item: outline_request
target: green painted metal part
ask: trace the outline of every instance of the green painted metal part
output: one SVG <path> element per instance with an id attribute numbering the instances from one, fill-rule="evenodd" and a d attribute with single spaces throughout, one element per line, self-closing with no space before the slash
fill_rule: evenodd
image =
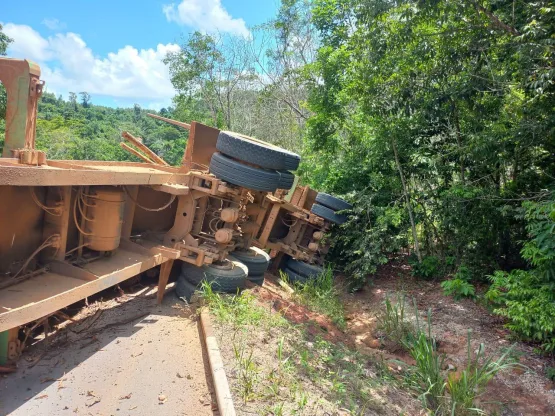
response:
<path id="1" fill-rule="evenodd" d="M 9 331 L 5 331 L 0 333 L 0 365 L 5 365 L 8 359 L 8 349 Z"/>
<path id="2" fill-rule="evenodd" d="M 26 143 L 28 123 L 32 123 L 34 130 L 34 121 L 30 120 L 32 108 L 29 104 L 31 100 L 31 93 L 30 89 L 33 76 L 40 77 L 40 68 L 36 63 L 26 60 L 4 59 L 0 64 L 1 75 L 0 80 L 6 89 L 7 93 L 6 130 L 4 147 L 2 157 L 13 157 L 12 150 L 24 148 Z"/>

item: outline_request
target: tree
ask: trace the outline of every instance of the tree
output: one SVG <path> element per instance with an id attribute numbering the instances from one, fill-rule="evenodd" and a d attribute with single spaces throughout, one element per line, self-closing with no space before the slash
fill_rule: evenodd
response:
<path id="1" fill-rule="evenodd" d="M 84 108 L 88 108 L 90 106 L 90 102 L 91 98 L 89 93 L 85 92 L 80 92 L 79 94 L 81 98 L 81 103 Z"/>
<path id="2" fill-rule="evenodd" d="M 310 86 L 308 108 L 313 113 L 307 123 L 306 153 L 303 171 L 305 179 L 317 187 L 341 194 L 351 193 L 363 202 L 372 196 L 373 211 L 380 214 L 355 221 L 357 230 L 344 227 L 341 233 L 352 233 L 356 238 L 350 240 L 352 253 L 375 253 L 367 244 L 376 243 L 358 232 L 361 226 L 371 233 L 387 224 L 399 224 L 388 229 L 397 238 L 418 243 L 424 255 L 455 260 L 456 264 L 470 263 L 477 278 L 499 267 L 509 268 L 524 265 L 518 249 L 526 234 L 523 221 L 515 215 L 522 200 L 534 200 L 545 195 L 543 190 L 553 188 L 555 174 L 554 137 L 555 78 L 553 37 L 555 24 L 555 11 L 547 0 L 535 2 L 492 1 L 470 2 L 404 0 L 393 2 L 386 0 L 317 0 L 312 11 L 313 21 L 320 34 L 321 42 L 316 61 L 305 68 Z M 401 202 L 406 208 L 400 218 L 391 217 L 391 209 L 397 214 Z M 381 262 L 381 255 L 366 258 L 368 262 Z M 343 251 L 341 261 L 355 263 Z"/>
<path id="3" fill-rule="evenodd" d="M 228 129 L 232 129 L 232 111 L 235 92 L 239 89 L 242 83 L 248 82 L 252 77 L 252 69 L 249 64 L 248 50 L 247 45 L 250 40 L 237 36 L 223 35 L 215 36 L 194 32 L 186 40 L 178 52 L 169 53 L 164 61 L 169 67 L 172 83 L 181 96 L 197 96 L 207 104 L 212 117 L 212 125 Z"/>
<path id="4" fill-rule="evenodd" d="M 12 41 L 13 43 L 13 39 L 9 38 L 6 34 L 4 34 L 2 30 L 3 28 L 2 24 L 0 24 L 0 56 L 6 56 L 7 48 Z M 5 116 L 7 101 L 7 95 L 4 87 L 0 84 L 0 120 L 4 120 Z M 2 146 L 3 144 L 3 137 L 2 139 Z"/>
<path id="5" fill-rule="evenodd" d="M 77 94 L 73 92 L 69 92 L 69 102 L 74 112 L 78 110 L 77 95 Z"/>
<path id="6" fill-rule="evenodd" d="M 3 27 L 1 23 L 0 26 L 0 55 L 6 55 L 7 49 L 10 43 L 14 40 L 10 38 L 2 31 Z"/>

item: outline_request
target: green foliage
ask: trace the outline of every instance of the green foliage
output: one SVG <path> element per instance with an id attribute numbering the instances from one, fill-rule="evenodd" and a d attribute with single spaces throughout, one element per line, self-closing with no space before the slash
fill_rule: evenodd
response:
<path id="1" fill-rule="evenodd" d="M 0 23 L 0 56 L 6 55 L 7 48 L 12 41 L 14 40 L 10 38 L 2 32 L 3 27 Z M 7 100 L 7 95 L 4 86 L 0 83 L 0 120 L 5 119 L 5 115 Z M 3 146 L 3 138 L 4 137 L 0 136 L 0 148 L 4 147 Z M 3 131 L 3 126 L 0 126 L 0 131 Z"/>
<path id="2" fill-rule="evenodd" d="M 7 48 L 12 41 L 13 43 L 13 39 L 9 38 L 6 34 L 4 34 L 2 30 L 3 28 L 2 24 L 0 24 L 0 55 L 5 55 L 6 53 Z"/>
<path id="3" fill-rule="evenodd" d="M 155 120 L 147 116 L 146 112 L 157 113 L 151 110 L 143 110 L 137 105 L 131 109 L 113 108 L 94 105 L 86 92 L 80 92 L 82 103 L 78 103 L 75 93 L 69 101 L 65 101 L 51 93 L 44 92 L 39 102 L 36 135 L 36 147 L 46 152 L 49 159 L 99 160 L 110 161 L 139 161 L 120 147 L 121 132 L 126 130 L 142 139 L 145 144 L 172 165 L 179 165 L 186 147 L 188 131 Z M 162 109 L 161 114 L 171 118 L 173 109 Z M 2 135 L 0 139 L 0 151 L 3 146 L 3 130 L 1 125 Z"/>
<path id="4" fill-rule="evenodd" d="M 427 327 L 427 333 L 419 328 L 414 336 L 406 339 L 405 346 L 417 364 L 408 369 L 407 382 L 418 394 L 423 406 L 437 416 L 446 415 L 458 415 L 463 416 L 484 413 L 477 406 L 476 402 L 485 392 L 485 388 L 498 372 L 513 368 L 517 365 L 512 356 L 513 346 L 509 348 L 499 357 L 495 359 L 491 356 L 485 356 L 485 346 L 481 343 L 475 355 L 472 350 L 470 330 L 467 339 L 467 361 L 464 367 L 455 372 L 445 371 L 445 355 L 437 352 L 436 342 L 431 333 L 431 316 L 428 312 Z"/>
<path id="5" fill-rule="evenodd" d="M 229 323 L 236 327 L 243 327 L 249 325 L 253 325 L 284 326 L 286 323 L 285 319 L 279 314 L 268 316 L 267 311 L 256 303 L 255 297 L 251 294 L 247 292 L 235 295 L 230 295 L 220 294 L 213 291 L 211 285 L 203 281 L 200 291 L 210 310 L 220 322 Z"/>
<path id="6" fill-rule="evenodd" d="M 528 340 L 539 342 L 544 350 L 548 352 L 555 352 L 555 217 L 555 201 L 553 199 L 538 203 L 528 202 L 523 204 L 525 211 L 524 216 L 527 222 L 526 228 L 529 234 L 530 238 L 524 245 L 521 252 L 523 257 L 534 267 L 529 270 L 514 270 L 509 273 L 497 270 L 490 278 L 492 284 L 486 295 L 486 299 L 495 306 L 494 313 L 508 318 L 507 327 L 516 334 Z"/>
<path id="7" fill-rule="evenodd" d="M 304 180 L 317 188 L 341 195 L 352 195 L 355 203 L 361 201 L 362 205 L 356 219 L 335 230 L 339 248 L 333 259 L 352 274 L 357 282 L 375 270 L 396 242 L 413 243 L 408 208 L 413 210 L 417 238 L 424 256 L 440 258 L 454 257 L 456 264 L 466 263 L 475 279 L 501 268 L 507 270 L 526 265 L 519 253 L 520 243 L 526 236 L 523 218 L 518 216 L 520 201 L 540 199 L 553 182 L 555 170 L 553 130 L 555 126 L 555 72 L 552 65 L 555 10 L 548 0 L 532 2 L 484 1 L 478 7 L 476 2 L 359 0 L 316 0 L 313 11 L 313 21 L 320 33 L 321 42 L 315 62 L 304 68 L 310 93 L 307 104 L 313 115 L 308 121 L 302 170 Z M 385 229 L 379 221 L 388 210 L 396 210 L 398 223 Z M 429 279 L 439 269 L 427 262 L 417 271 Z M 401 174 L 405 179 L 409 204 L 405 203 Z M 393 146 L 398 150 L 399 166 L 395 162 Z"/>
<path id="8" fill-rule="evenodd" d="M 548 367 L 546 370 L 546 374 L 547 378 L 553 381 L 555 381 L 555 367 Z"/>
<path id="9" fill-rule="evenodd" d="M 458 373 L 450 373 L 447 379 L 446 388 L 450 396 L 448 404 L 447 414 L 454 415 L 470 415 L 483 413 L 480 409 L 476 408 L 476 399 L 484 395 L 487 384 L 493 379 L 498 372 L 513 368 L 517 366 L 511 357 L 514 346 L 510 347 L 506 352 L 496 359 L 491 356 L 485 356 L 485 345 L 481 343 L 473 359 L 472 356 L 470 331 L 469 331 L 467 346 L 467 359 L 466 366 Z"/>
<path id="10" fill-rule="evenodd" d="M 392 342 L 396 345 L 405 345 L 411 338 L 412 340 L 415 330 L 414 326 L 407 320 L 406 311 L 406 301 L 404 295 L 399 294 L 396 298 L 395 302 L 391 302 L 389 296 L 386 296 L 385 303 L 385 311 L 377 317 L 378 329 L 383 332 L 386 339 Z"/>
<path id="11" fill-rule="evenodd" d="M 427 336 L 425 332 L 419 331 L 415 337 L 413 342 L 407 344 L 407 348 L 410 354 L 416 362 L 416 366 L 409 370 L 409 382 L 415 390 L 419 391 L 419 398 L 425 408 L 433 411 L 438 414 L 444 397 L 445 389 L 445 381 L 442 370 L 445 358 L 436 352 L 435 340 L 431 337 L 431 333 Z"/>
<path id="12" fill-rule="evenodd" d="M 374 273 L 379 265 L 387 263 L 388 259 L 388 254 L 396 251 L 405 245 L 407 240 L 404 234 L 399 235 L 404 216 L 402 209 L 397 206 L 385 207 L 377 206 L 374 201 L 381 197 L 375 194 L 366 195 L 361 194 L 354 198 L 354 208 L 347 223 L 341 226 L 335 226 L 330 237 L 331 249 L 327 258 L 344 269 L 351 279 L 351 288 L 356 289 L 364 285 L 368 275 Z"/>
<path id="13" fill-rule="evenodd" d="M 423 257 L 421 262 L 419 262 L 413 257 L 408 259 L 412 267 L 412 274 L 417 277 L 429 280 L 439 277 L 442 273 L 443 269 L 442 264 L 440 260 L 437 256 L 427 256 Z"/>
<path id="14" fill-rule="evenodd" d="M 454 296 L 455 300 L 459 300 L 465 297 L 469 297 L 473 298 L 475 295 L 475 288 L 472 284 L 465 280 L 460 278 L 452 278 L 454 279 L 447 280 L 441 283 L 441 287 L 442 287 L 445 295 L 450 296 Z"/>

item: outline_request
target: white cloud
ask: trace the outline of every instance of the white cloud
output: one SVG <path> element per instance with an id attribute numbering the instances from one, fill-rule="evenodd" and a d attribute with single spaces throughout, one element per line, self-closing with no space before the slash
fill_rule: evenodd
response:
<path id="1" fill-rule="evenodd" d="M 139 50 L 129 45 L 109 54 L 105 57 L 95 56 L 80 35 L 71 32 L 54 34 L 46 39 L 29 26 L 8 23 L 4 27 L 5 33 L 15 40 L 8 48 L 8 56 L 30 59 L 39 63 L 42 70 L 41 78 L 45 80 L 48 91 L 65 94 L 69 91 L 77 92 L 86 91 L 92 95 L 102 95 L 116 98 L 141 99 L 150 102 L 168 102 L 175 94 L 166 65 L 162 61 L 167 53 L 179 50 L 179 46 L 175 44 L 158 44 L 156 48 L 144 49 Z"/>
<path id="2" fill-rule="evenodd" d="M 45 18 L 41 23 L 51 30 L 55 30 L 56 31 L 60 30 L 65 29 L 66 25 L 66 24 L 62 22 L 55 18 Z"/>
<path id="3" fill-rule="evenodd" d="M 16 57 L 27 57 L 30 59 L 37 61 L 45 61 L 50 59 L 50 52 L 48 49 L 48 41 L 43 38 L 40 34 L 29 26 L 9 23 L 4 25 L 3 32 L 15 41 L 9 45 L 8 51 L 8 55 Z"/>
<path id="4" fill-rule="evenodd" d="M 174 3 L 163 6 L 163 11 L 168 21 L 173 21 L 179 24 L 185 25 L 201 31 L 210 33 L 217 32 L 226 32 L 246 37 L 250 37 L 250 32 L 247 28 L 245 22 L 242 18 L 233 18 L 225 9 L 222 5 L 220 0 L 182 0 L 180 4 L 176 6 Z"/>

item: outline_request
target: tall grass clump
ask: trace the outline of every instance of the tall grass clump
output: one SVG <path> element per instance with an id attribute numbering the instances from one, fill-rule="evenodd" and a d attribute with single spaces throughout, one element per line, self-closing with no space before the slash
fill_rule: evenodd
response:
<path id="1" fill-rule="evenodd" d="M 446 356 L 437 351 L 437 342 L 432 333 L 432 323 L 430 310 L 428 311 L 426 324 L 421 326 L 418 316 L 418 311 L 415 303 L 414 310 L 415 323 L 408 320 L 405 297 L 399 294 L 393 303 L 388 296 L 385 301 L 385 310 L 378 320 L 378 328 L 383 332 L 386 339 L 405 349 L 415 361 L 415 365 L 409 367 L 404 377 L 404 383 L 415 391 L 424 408 L 438 416 L 464 416 L 485 413 L 479 407 L 478 401 L 482 397 L 489 382 L 501 371 L 512 368 L 517 365 L 511 353 L 514 347 L 510 348 L 497 358 L 485 355 L 485 347 L 482 343 L 474 354 L 472 350 L 470 330 L 467 337 L 467 358 L 465 366 L 457 371 L 449 371 L 445 364 Z"/>
<path id="2" fill-rule="evenodd" d="M 318 276 L 308 279 L 306 283 L 297 285 L 296 288 L 296 296 L 300 303 L 317 312 L 329 316 L 332 321 L 341 328 L 345 328 L 345 317 L 343 304 L 340 298 L 340 292 L 335 283 L 332 268 L 326 267 Z"/>

